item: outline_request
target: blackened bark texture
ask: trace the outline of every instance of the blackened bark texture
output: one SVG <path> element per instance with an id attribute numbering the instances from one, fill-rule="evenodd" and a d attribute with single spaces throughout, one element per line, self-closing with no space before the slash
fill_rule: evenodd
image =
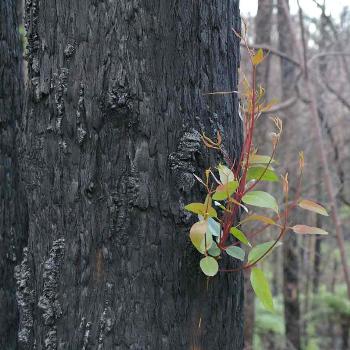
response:
<path id="1" fill-rule="evenodd" d="M 284 311 L 286 331 L 287 348 L 297 349 L 301 349 L 300 328 L 299 291 L 299 258 L 299 254 L 297 242 L 297 236 L 294 234 L 289 234 L 284 238 L 283 251 L 283 283 Z M 291 34 L 286 26 L 287 20 L 283 5 L 284 0 L 278 0 L 278 22 L 279 44 L 279 50 L 288 55 L 293 56 L 293 40 Z M 282 100 L 286 100 L 292 96 L 296 77 L 296 71 L 294 66 L 286 60 L 281 59 L 281 72 Z M 295 118 L 297 112 L 294 107 L 285 111 L 283 116 L 284 130 L 284 136 L 286 140 L 292 140 L 295 131 L 293 123 L 287 121 Z M 290 173 L 295 174 L 294 169 L 288 169 L 291 162 L 290 151 L 286 158 L 286 165 L 287 169 Z M 296 190 L 296 184 L 291 181 L 290 186 L 291 197 L 293 197 Z"/>
<path id="2" fill-rule="evenodd" d="M 20 121 L 22 109 L 22 95 L 23 91 L 21 70 L 22 58 L 20 49 L 16 11 L 16 2 L 12 0 L 2 0 L 0 4 L 0 349 L 16 349 L 17 327 L 16 286 L 14 274 L 15 265 L 22 259 L 22 249 L 25 244 L 26 224 L 26 213 L 24 196 L 19 181 L 18 154 L 16 145 L 18 126 Z"/>
<path id="3" fill-rule="evenodd" d="M 165 349 L 241 349 L 243 345 L 242 315 L 243 283 L 241 274 L 222 274 L 208 282 L 199 269 L 199 256 L 192 248 L 187 234 L 194 218 L 183 210 L 184 203 L 205 198 L 191 173 L 201 173 L 210 157 L 201 142 L 201 131 L 213 136 L 220 129 L 233 159 L 237 156 L 241 142 L 241 127 L 237 113 L 237 96 L 214 97 L 202 95 L 206 91 L 236 90 L 239 59 L 239 44 L 231 29 L 240 27 L 238 0 L 219 1 L 98 1 L 28 0 L 25 7 L 28 36 L 29 91 L 23 130 L 23 177 L 26 181 L 29 212 L 29 244 L 23 268 L 31 278 L 26 281 L 35 298 L 30 314 L 34 321 L 28 341 L 21 346 L 30 348 L 36 343 L 36 349 Z"/>

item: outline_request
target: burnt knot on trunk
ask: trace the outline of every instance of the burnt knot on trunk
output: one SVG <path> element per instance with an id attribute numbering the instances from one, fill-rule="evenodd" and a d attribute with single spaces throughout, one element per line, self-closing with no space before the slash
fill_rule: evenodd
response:
<path id="1" fill-rule="evenodd" d="M 130 122 L 132 122 L 133 110 L 133 102 L 135 98 L 126 88 L 118 86 L 120 87 L 114 87 L 106 92 L 104 94 L 101 98 L 100 105 L 102 111 L 105 117 L 107 122 L 111 122 L 117 127 L 124 125 L 129 125 Z"/>
<path id="2" fill-rule="evenodd" d="M 176 152 L 171 153 L 169 156 L 169 164 L 172 172 L 175 177 L 176 182 L 179 189 L 185 192 L 189 192 L 194 185 L 195 181 L 193 174 L 195 173 L 197 161 L 196 160 L 196 156 L 200 154 L 200 151 L 202 146 L 200 133 L 196 129 L 192 129 L 184 133 L 179 142 Z"/>
<path id="3" fill-rule="evenodd" d="M 23 259 L 20 265 L 15 266 L 16 292 L 16 298 L 19 310 L 19 322 L 18 339 L 20 343 L 28 344 L 28 345 L 32 344 L 33 338 L 33 316 L 34 294 L 35 294 L 32 286 L 33 278 L 32 270 L 30 262 L 30 256 L 27 246 L 23 250 Z"/>
<path id="4" fill-rule="evenodd" d="M 44 324 L 50 326 L 54 326 L 56 320 L 60 317 L 62 313 L 60 305 L 58 299 L 58 287 L 60 267 L 63 260 L 65 241 L 62 237 L 54 242 L 49 257 L 45 262 L 44 266 L 43 281 L 44 286 L 43 293 L 39 298 L 38 306 L 42 310 L 43 314 Z"/>

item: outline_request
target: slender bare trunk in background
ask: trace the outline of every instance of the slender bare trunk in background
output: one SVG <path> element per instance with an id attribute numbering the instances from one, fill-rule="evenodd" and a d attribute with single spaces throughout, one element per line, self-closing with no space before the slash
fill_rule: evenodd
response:
<path id="1" fill-rule="evenodd" d="M 257 15 L 255 19 L 255 45 L 263 44 L 268 45 L 271 43 L 271 25 L 273 4 L 273 0 L 258 0 L 258 8 Z M 249 274 L 245 274 L 245 301 L 244 305 L 245 321 L 244 333 L 245 343 L 245 349 L 253 349 L 253 342 L 255 318 L 255 296 L 250 283 Z M 261 84 L 268 92 L 269 62 L 269 58 L 258 68 L 256 78 L 258 84 Z M 266 128 L 260 126 L 259 131 L 261 132 L 257 136 L 258 144 L 264 145 L 266 137 Z"/>
<path id="2" fill-rule="evenodd" d="M 299 301 L 299 251 L 297 243 L 297 235 L 290 234 L 285 237 L 284 243 L 282 248 L 283 252 L 283 283 L 284 311 L 287 346 L 291 346 L 297 349 L 301 348 L 300 318 Z M 283 9 L 283 0 L 278 0 L 278 16 L 279 50 L 292 57 L 294 48 L 292 36 L 286 25 L 286 15 Z M 296 78 L 296 67 L 287 60 L 281 59 L 281 73 L 282 95 L 282 100 L 286 100 L 294 94 L 294 82 Z M 285 132 L 283 137 L 290 142 L 293 140 L 295 130 L 295 123 L 288 120 L 295 120 L 297 113 L 295 106 L 284 111 L 283 118 Z M 293 174 L 294 170 L 289 167 L 291 160 L 290 150 L 286 157 L 286 164 L 287 171 Z M 295 190 L 296 184 L 292 183 L 290 187 L 292 197 Z"/>
<path id="3" fill-rule="evenodd" d="M 341 221 L 338 212 L 336 197 L 336 191 L 333 185 L 326 152 L 326 148 L 323 140 L 322 129 L 317 106 L 318 104 L 314 87 L 310 79 L 307 58 L 307 47 L 305 37 L 302 38 L 302 47 L 298 44 L 296 33 L 288 9 L 286 0 L 281 0 L 286 17 L 288 26 L 293 38 L 298 56 L 303 62 L 303 76 L 305 85 L 306 93 L 310 101 L 309 105 L 310 111 L 310 120 L 315 134 L 317 146 L 318 154 L 324 173 L 324 180 L 327 193 L 336 235 L 338 247 L 340 252 L 342 267 L 344 275 L 344 279 L 347 286 L 347 292 L 350 300 L 350 276 L 345 249 L 344 239 Z M 300 5 L 299 7 L 301 32 L 304 33 L 303 15 Z"/>
<path id="4" fill-rule="evenodd" d="M 255 45 L 271 45 L 271 36 L 273 4 L 273 0 L 258 0 L 258 9 L 257 14 L 255 20 Z M 264 62 L 264 64 L 260 65 L 257 71 L 256 76 L 257 84 L 261 84 L 268 92 L 268 84 L 270 68 L 270 58 L 268 57 Z"/>

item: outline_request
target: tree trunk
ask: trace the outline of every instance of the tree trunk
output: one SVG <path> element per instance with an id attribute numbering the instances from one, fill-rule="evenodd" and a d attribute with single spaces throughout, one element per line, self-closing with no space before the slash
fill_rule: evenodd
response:
<path id="1" fill-rule="evenodd" d="M 242 274 L 222 274 L 208 281 L 199 269 L 199 256 L 191 247 L 187 235 L 194 218 L 183 211 L 184 204 L 205 199 L 192 173 L 201 175 L 211 156 L 202 144 L 200 132 L 212 136 L 221 131 L 227 148 L 234 159 L 239 152 L 242 135 L 237 111 L 238 101 L 236 95 L 208 96 L 204 92 L 236 90 L 239 59 L 239 44 L 231 29 L 240 27 L 238 0 L 203 2 L 144 1 L 46 1 L 31 0 L 26 2 L 26 22 L 29 44 L 29 91 L 23 131 L 24 158 L 22 171 L 26 184 L 29 213 L 29 237 L 28 250 L 19 270 L 20 279 L 34 295 L 35 302 L 32 306 L 26 298 L 21 305 L 22 313 L 21 325 L 30 336 L 22 348 L 51 349 L 243 349 L 243 287 Z M 29 315 L 35 320 L 32 326 L 24 320 Z"/>
<path id="2" fill-rule="evenodd" d="M 17 16 L 16 15 L 16 2 L 12 0 L 1 0 L 0 5 L 0 124 L 0 311 L 0 349 L 16 349 L 17 317 L 18 319 L 15 297 L 15 289 L 14 267 L 21 258 L 22 247 L 26 244 L 25 240 L 27 223 L 24 198 L 22 189 L 19 183 L 18 154 L 16 145 L 18 125 L 20 121 L 22 109 L 22 102 L 23 84 L 21 71 L 22 59 L 19 41 Z"/>
<path id="3" fill-rule="evenodd" d="M 290 234 L 285 237 L 283 247 L 283 283 L 284 311 L 286 330 L 286 335 L 287 345 L 291 344 L 294 349 L 301 349 L 300 328 L 299 291 L 298 283 L 299 275 L 299 267 L 297 241 L 297 235 Z M 284 0 L 278 0 L 278 22 L 279 44 L 279 50 L 293 58 L 293 39 L 287 26 L 286 27 L 287 20 L 283 5 Z M 294 65 L 284 59 L 281 59 L 281 73 L 282 95 L 282 100 L 286 100 L 293 95 L 294 83 L 296 74 Z M 290 108 L 284 112 L 284 134 L 285 140 L 291 140 L 294 135 L 293 124 L 287 122 L 297 115 L 296 111 Z M 294 169 L 289 169 L 291 157 L 290 158 L 290 151 L 286 158 L 286 168 L 294 175 Z M 296 184 L 291 183 L 291 199 L 294 196 Z"/>
<path id="4" fill-rule="evenodd" d="M 255 18 L 255 45 L 266 44 L 270 44 L 271 40 L 271 21 L 273 4 L 271 0 L 258 0 L 258 8 L 257 15 Z M 251 287 L 250 278 L 250 274 L 245 274 L 245 295 L 244 312 L 246 321 L 244 329 L 245 349 L 249 350 L 253 349 L 254 328 L 255 320 L 255 294 Z M 260 67 L 259 65 L 256 75 L 257 83 L 262 85 L 264 89 L 267 89 L 269 69 L 269 56 Z M 268 128 L 267 123 L 268 121 L 260 119 L 260 126 L 256 135 L 256 139 L 260 150 L 263 149 L 262 153 L 264 154 L 266 142 L 266 131 Z"/>
<path id="5" fill-rule="evenodd" d="M 271 36 L 273 5 L 273 0 L 258 0 L 258 9 L 257 14 L 255 20 L 255 45 L 271 45 Z M 265 93 L 267 94 L 267 90 L 269 77 L 270 67 L 270 57 L 267 57 L 263 64 L 259 66 L 256 77 L 257 83 L 262 85 L 266 89 Z"/>
<path id="6" fill-rule="evenodd" d="M 349 336 L 350 324 L 349 320 L 345 320 L 345 321 L 341 326 L 342 331 L 341 335 L 342 341 L 342 350 L 348 350 L 349 348 Z"/>

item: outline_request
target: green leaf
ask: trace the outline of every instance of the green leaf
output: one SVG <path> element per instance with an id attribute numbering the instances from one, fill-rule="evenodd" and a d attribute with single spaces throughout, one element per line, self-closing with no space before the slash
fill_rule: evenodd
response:
<path id="1" fill-rule="evenodd" d="M 259 259 L 261 257 L 268 251 L 269 251 L 272 246 L 274 245 L 275 241 L 270 241 L 260 244 L 259 244 L 252 248 L 253 249 L 249 252 L 248 259 L 248 263 L 253 263 Z M 274 247 L 267 255 L 275 248 L 281 245 L 282 244 L 281 242 L 277 242 L 277 243 Z"/>
<path id="2" fill-rule="evenodd" d="M 230 232 L 231 234 L 241 242 L 246 245 L 251 246 L 250 242 L 249 241 L 243 232 L 235 227 L 231 227 Z"/>
<path id="3" fill-rule="evenodd" d="M 211 217 L 217 217 L 217 213 L 215 209 L 212 207 L 210 207 L 207 213 L 208 216 Z"/>
<path id="4" fill-rule="evenodd" d="M 203 273 L 208 276 L 214 276 L 217 274 L 218 270 L 218 264 L 216 260 L 212 257 L 208 256 L 206 257 L 201 259 L 200 262 L 200 267 Z"/>
<path id="5" fill-rule="evenodd" d="M 192 203 L 187 205 L 183 208 L 186 210 L 193 213 L 203 215 L 205 210 L 203 203 Z"/>
<path id="6" fill-rule="evenodd" d="M 269 284 L 263 272 L 263 271 L 256 267 L 252 269 L 250 277 L 251 284 L 254 291 L 261 303 L 268 311 L 273 312 L 274 312 L 274 307 L 272 295 L 270 289 Z"/>
<path id="7" fill-rule="evenodd" d="M 274 182 L 279 181 L 279 179 L 276 173 L 271 169 L 266 169 L 266 171 L 264 167 L 250 167 L 247 172 L 247 180 L 257 180 L 261 178 L 262 181 L 269 181 Z"/>
<path id="8" fill-rule="evenodd" d="M 212 245 L 208 251 L 208 254 L 215 257 L 220 256 L 221 252 L 220 248 L 217 245 L 215 241 L 213 241 Z"/>
<path id="9" fill-rule="evenodd" d="M 230 247 L 226 248 L 226 253 L 229 255 L 242 261 L 244 261 L 245 255 L 245 253 L 243 249 L 239 247 L 235 246 L 228 246 Z"/>
<path id="10" fill-rule="evenodd" d="M 264 54 L 262 49 L 260 48 L 252 58 L 252 62 L 254 66 L 255 66 L 261 63 L 264 59 Z"/>
<path id="11" fill-rule="evenodd" d="M 298 203 L 299 207 L 300 207 L 307 210 L 320 214 L 320 215 L 329 216 L 329 215 L 324 207 L 323 207 L 319 204 L 312 201 L 311 200 L 303 199 Z"/>
<path id="12" fill-rule="evenodd" d="M 238 182 L 236 181 L 231 181 L 224 185 L 219 185 L 216 190 L 212 198 L 215 200 L 224 200 L 231 196 L 236 190 L 238 186 Z"/>
<path id="13" fill-rule="evenodd" d="M 249 192 L 243 196 L 242 201 L 246 204 L 247 204 L 259 207 L 268 208 L 274 210 L 277 214 L 278 212 L 278 205 L 274 197 L 268 193 L 263 191 L 252 191 L 250 192 Z"/>
<path id="14" fill-rule="evenodd" d="M 200 253 L 204 254 L 211 246 L 213 242 L 212 235 L 209 233 L 207 233 L 207 228 L 208 226 L 207 221 L 203 220 L 198 222 L 197 222 L 191 227 L 190 232 L 190 237 L 191 241 L 194 246 Z"/>
<path id="15" fill-rule="evenodd" d="M 227 167 L 221 164 L 218 164 L 220 165 L 216 168 L 218 169 L 221 183 L 225 185 L 226 184 L 230 182 L 234 181 L 234 175 L 232 171 Z"/>
<path id="16" fill-rule="evenodd" d="M 213 219 L 211 218 L 209 218 L 208 221 L 208 231 L 214 236 L 220 236 L 221 228 L 219 223 Z"/>
<path id="17" fill-rule="evenodd" d="M 210 217 L 217 217 L 217 213 L 215 209 L 208 205 L 211 205 L 206 203 L 205 204 L 201 203 L 192 203 L 185 206 L 184 209 L 188 211 L 199 215 L 204 216 L 207 214 Z M 206 209 L 208 209 L 207 211 L 206 213 Z"/>

